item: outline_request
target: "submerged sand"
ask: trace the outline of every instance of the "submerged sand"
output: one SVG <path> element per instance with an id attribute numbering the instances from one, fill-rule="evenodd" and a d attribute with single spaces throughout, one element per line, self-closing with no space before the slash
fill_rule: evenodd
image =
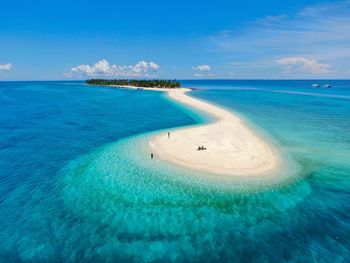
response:
<path id="1" fill-rule="evenodd" d="M 229 111 L 204 101 L 192 97 L 186 94 L 190 89 L 160 89 L 167 92 L 168 96 L 175 101 L 197 109 L 213 116 L 215 121 L 208 124 L 180 128 L 170 131 L 170 139 L 167 132 L 162 133 L 151 138 L 149 142 L 150 151 L 154 154 L 155 158 L 167 161 L 171 163 L 199 171 L 222 175 L 239 176 L 247 176 L 270 175 L 277 171 L 281 165 L 281 160 L 275 148 L 246 124 L 243 120 Z M 206 150 L 197 150 L 199 146 L 205 146 Z"/>

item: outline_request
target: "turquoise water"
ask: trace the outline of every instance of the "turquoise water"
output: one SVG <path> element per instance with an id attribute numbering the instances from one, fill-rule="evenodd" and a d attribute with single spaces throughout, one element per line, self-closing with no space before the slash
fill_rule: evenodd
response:
<path id="1" fill-rule="evenodd" d="M 347 262 L 350 257 L 350 136 L 350 81 L 333 81 L 333 89 L 309 89 L 309 81 L 183 81 L 184 85 L 197 88 L 191 95 L 226 107 L 238 113 L 277 144 L 280 150 L 289 155 L 296 172 L 280 182 L 269 185 L 263 183 L 218 181 L 148 159 L 148 153 L 144 145 L 153 131 L 193 124 L 208 120 L 170 102 L 160 93 L 84 86 L 78 82 L 0 82 L 0 183 L 0 261 L 9 262 L 126 262 L 131 261 L 256 262 Z"/>

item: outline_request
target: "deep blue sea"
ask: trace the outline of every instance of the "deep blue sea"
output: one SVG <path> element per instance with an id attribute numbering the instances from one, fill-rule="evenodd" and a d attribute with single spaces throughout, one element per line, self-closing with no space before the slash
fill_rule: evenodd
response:
<path id="1" fill-rule="evenodd" d="M 182 81 L 183 86 L 195 88 L 190 95 L 225 107 L 239 114 L 258 130 L 270 138 L 280 151 L 288 155 L 293 173 L 281 181 L 270 185 L 258 181 L 222 183 L 199 176 L 192 176 L 190 171 L 151 162 L 143 146 L 149 135 L 157 131 L 207 121 L 198 115 L 170 102 L 161 92 L 143 91 L 87 86 L 80 82 L 0 82 L 0 262 L 266 262 L 350 262 L 350 81 L 332 80 L 327 81 L 207 80 Z M 330 84 L 332 88 L 310 88 L 311 83 Z"/>

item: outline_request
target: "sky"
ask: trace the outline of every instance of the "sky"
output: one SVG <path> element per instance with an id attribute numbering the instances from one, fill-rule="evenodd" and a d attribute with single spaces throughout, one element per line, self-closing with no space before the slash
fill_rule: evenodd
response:
<path id="1" fill-rule="evenodd" d="M 99 77 L 106 78 L 234 79 L 350 79 L 350 0 L 340 1 L 299 0 L 254 0 L 236 1 L 232 0 L 200 1 L 183 0 L 171 1 L 148 0 L 150 1 L 88 0 L 82 1 L 54 0 L 10 1 L 0 0 L 0 80 L 75 80 Z"/>

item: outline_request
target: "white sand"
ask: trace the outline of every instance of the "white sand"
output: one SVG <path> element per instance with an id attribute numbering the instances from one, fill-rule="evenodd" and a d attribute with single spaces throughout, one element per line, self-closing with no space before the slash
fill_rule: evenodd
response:
<path id="1" fill-rule="evenodd" d="M 281 165 L 281 160 L 275 148 L 245 124 L 243 120 L 233 114 L 233 113 L 219 107 L 192 97 L 185 93 L 190 89 L 160 89 L 163 91 L 167 91 L 170 98 L 181 103 L 185 104 L 210 114 L 215 118 L 215 122 L 204 125 L 199 125 L 172 130 L 169 139 L 167 132 L 152 137 L 149 143 L 150 150 L 154 155 L 155 159 L 160 159 L 195 170 L 208 172 L 214 174 L 236 176 L 254 176 L 269 175 L 277 171 Z M 197 148 L 202 145 L 208 149 L 199 151 L 198 152 Z"/>
<path id="2" fill-rule="evenodd" d="M 159 88 L 141 87 L 134 86 L 120 85 L 105 85 L 108 87 L 120 88 L 127 89 L 136 89 L 152 91 L 173 92 L 171 91 L 180 91 L 180 90 L 184 92 L 191 91 L 191 89 L 187 88 L 180 88 L 182 89 L 176 88 Z"/>

